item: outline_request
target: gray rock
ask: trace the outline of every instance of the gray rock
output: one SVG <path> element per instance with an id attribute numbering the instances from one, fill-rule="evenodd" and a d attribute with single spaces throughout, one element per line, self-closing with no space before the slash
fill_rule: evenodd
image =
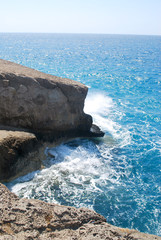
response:
<path id="1" fill-rule="evenodd" d="M 57 135 L 63 133 L 69 133 L 77 135 L 82 135 L 90 130 L 92 124 L 92 120 L 91 116 L 84 113 L 83 111 L 85 98 L 88 90 L 86 86 L 78 82 L 69 79 L 65 79 L 37 71 L 5 60 L 0 60 L 0 125 L 19 127 L 32 130 L 34 132 L 43 133 L 47 132 L 53 135 Z"/>

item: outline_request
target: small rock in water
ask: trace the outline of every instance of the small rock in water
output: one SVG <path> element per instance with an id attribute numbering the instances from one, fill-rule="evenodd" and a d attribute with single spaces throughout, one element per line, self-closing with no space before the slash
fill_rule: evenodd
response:
<path id="1" fill-rule="evenodd" d="M 91 129 L 90 127 L 90 132 L 91 136 L 98 137 L 102 137 L 106 134 L 102 131 L 101 130 L 97 125 L 93 124 L 92 125 Z"/>
<path id="2" fill-rule="evenodd" d="M 54 158 L 55 160 L 56 156 L 56 155 L 52 153 L 52 151 L 47 147 L 45 151 L 45 155 L 48 157 Z"/>

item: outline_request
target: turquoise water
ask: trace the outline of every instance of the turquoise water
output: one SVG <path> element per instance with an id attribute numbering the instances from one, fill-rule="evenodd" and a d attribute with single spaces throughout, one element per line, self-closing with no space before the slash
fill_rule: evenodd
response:
<path id="1" fill-rule="evenodd" d="M 67 144 L 63 144 L 55 148 L 46 149 L 46 158 L 44 162 L 46 169 L 32 173 L 7 185 L 10 189 L 21 197 L 29 197 L 78 207 L 83 206 L 93 209 L 106 217 L 108 222 L 121 227 L 134 228 L 147 233 L 161 235 L 161 37 L 157 36 L 98 35 L 46 34 L 0 34 L 0 58 L 13 61 L 51 74 L 76 80 L 88 85 L 89 91 L 84 110 L 92 115 L 95 123 L 101 127 L 106 133 L 105 137 L 101 139 L 78 139 Z M 55 158 L 50 156 L 54 154 Z"/>

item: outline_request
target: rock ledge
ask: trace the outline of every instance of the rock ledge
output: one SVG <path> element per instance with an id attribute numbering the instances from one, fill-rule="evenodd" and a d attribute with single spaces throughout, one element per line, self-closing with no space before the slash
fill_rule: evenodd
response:
<path id="1" fill-rule="evenodd" d="M 134 230 L 119 228 L 111 225 L 107 223 L 104 217 L 91 210 L 84 208 L 77 209 L 73 207 L 66 206 L 62 206 L 55 204 L 49 204 L 38 200 L 28 199 L 19 199 L 16 195 L 12 193 L 2 184 L 0 184 L 0 240 L 26 240 L 33 239 L 46 240 L 51 239 L 58 240 L 62 239 L 69 240 L 81 240 L 85 239 L 90 240 L 96 239 L 109 240 L 161 240 L 161 237 L 159 237 L 138 232 L 139 231 Z"/>
<path id="2" fill-rule="evenodd" d="M 29 130 L 35 133 L 43 133 L 41 134 L 49 133 L 53 135 L 58 135 L 65 134 L 65 132 L 78 135 L 83 132 L 87 132 L 90 130 L 92 123 L 92 117 L 83 111 L 85 98 L 87 94 L 88 88 L 84 85 L 78 82 L 69 79 L 65 79 L 40 72 L 30 68 L 28 68 L 18 64 L 0 59 L 0 124 L 2 125 L 28 129 Z"/>

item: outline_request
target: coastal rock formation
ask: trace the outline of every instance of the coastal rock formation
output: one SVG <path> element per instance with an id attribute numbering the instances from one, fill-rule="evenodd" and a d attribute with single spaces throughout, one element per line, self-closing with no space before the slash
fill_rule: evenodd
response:
<path id="1" fill-rule="evenodd" d="M 85 239 L 90 240 L 96 239 L 109 240 L 121 240 L 161 240 L 161 237 L 159 237 L 138 232 L 139 231 L 134 230 L 119 228 L 111 225 L 107 223 L 104 217 L 91 210 L 84 208 L 77 209 L 73 207 L 66 206 L 62 206 L 55 204 L 51 204 L 43 202 L 38 200 L 28 199 L 19 199 L 16 195 L 12 193 L 2 184 L 0 184 L 0 240 L 20 240 L 35 239 L 44 240 L 53 239 L 58 240 L 62 239 L 69 240 L 81 240 Z"/>
<path id="2" fill-rule="evenodd" d="M 35 135 L 30 133 L 17 131 L 12 131 L 0 130 L 0 181 L 5 181 L 19 176 L 20 175 L 24 175 L 35 170 L 39 169 L 41 166 L 41 162 L 38 153 L 40 145 Z"/>
<path id="3" fill-rule="evenodd" d="M 74 137 L 101 137 L 105 134 L 100 129 L 92 124 L 92 117 L 83 111 L 85 98 L 87 94 L 88 88 L 84 85 L 78 82 L 68 79 L 64 79 L 37 71 L 11 62 L 0 59 L 0 181 L 8 180 L 38 169 L 41 167 L 41 162 L 39 158 L 35 147 L 42 144 L 37 140 L 52 141 L 58 141 L 60 138 L 64 140 Z M 14 129 L 14 131 L 8 131 Z"/>
<path id="4" fill-rule="evenodd" d="M 77 135 L 83 135 L 90 130 L 92 123 L 92 117 L 83 112 L 85 98 L 87 94 L 88 88 L 84 85 L 78 82 L 69 79 L 65 79 L 44 73 L 4 60 L 0 60 L 0 124 L 7 126 L 20 127 L 31 130 L 34 132 L 38 132 L 43 133 L 47 132 L 53 135 L 57 135 L 66 132 Z"/>

